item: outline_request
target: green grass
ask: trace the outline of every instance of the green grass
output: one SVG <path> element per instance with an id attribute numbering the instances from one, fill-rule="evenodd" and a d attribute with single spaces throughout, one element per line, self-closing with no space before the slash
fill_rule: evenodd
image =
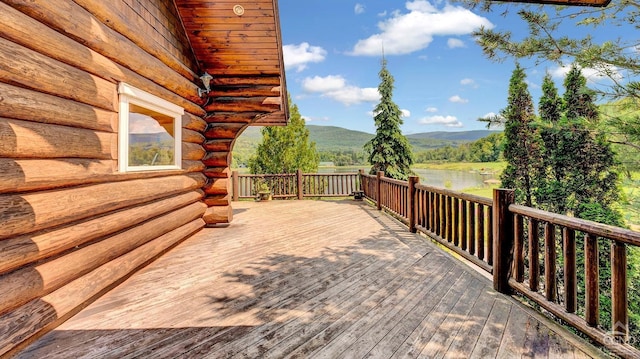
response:
<path id="1" fill-rule="evenodd" d="M 433 162 L 431 163 L 424 163 L 414 164 L 414 168 L 435 169 L 449 170 L 466 171 L 487 171 L 499 173 L 506 167 L 506 162 Z"/>

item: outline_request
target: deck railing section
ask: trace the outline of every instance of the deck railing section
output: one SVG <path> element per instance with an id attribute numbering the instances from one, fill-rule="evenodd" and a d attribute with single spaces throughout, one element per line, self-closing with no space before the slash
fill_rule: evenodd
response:
<path id="1" fill-rule="evenodd" d="M 627 246 L 640 246 L 640 233 L 625 229 L 535 209 L 519 205 L 511 204 L 508 211 L 513 214 L 513 274 L 509 280 L 510 287 L 527 297 L 556 316 L 562 319 L 594 340 L 605 345 L 623 357 L 640 357 L 640 351 L 627 344 L 629 321 L 628 311 Z M 602 306 L 600 302 L 601 296 L 609 296 L 611 303 L 609 323 L 600 323 Z M 610 258 L 599 258 L 599 246 L 610 246 Z M 610 293 L 602 293 L 600 280 L 610 283 Z M 578 258 L 584 258 L 584 266 L 578 266 Z M 579 286 L 578 277 L 583 279 L 584 286 Z M 630 338 L 637 342 L 640 338 Z"/>
<path id="2" fill-rule="evenodd" d="M 274 198 L 279 199 L 297 198 L 301 199 L 309 197 L 346 197 L 352 195 L 356 191 L 361 191 L 359 173 L 329 173 L 325 174 L 317 173 L 302 173 L 301 171 L 291 174 L 239 174 L 236 170 L 232 174 L 232 196 L 233 200 L 253 198 L 257 198 L 259 190 L 264 186 L 269 190 Z"/>
<path id="3" fill-rule="evenodd" d="M 628 343 L 628 326 L 627 245 L 640 246 L 640 233 L 616 227 L 513 204 L 514 194 L 512 190 L 496 189 L 491 199 L 419 184 L 414 176 L 406 182 L 386 178 L 380 173 L 374 176 L 361 173 L 365 197 L 377 204 L 378 209 L 385 209 L 407 224 L 412 232 L 421 232 L 492 274 L 495 289 L 504 293 L 518 292 L 616 354 L 626 358 L 640 358 L 640 351 Z M 607 265 L 611 270 L 611 323 L 599 323 L 600 309 L 600 287 L 600 271 L 606 259 L 598 258 L 598 245 L 611 245 L 611 258 Z M 578 289 L 578 276 L 582 269 L 585 287 Z M 583 250 L 584 268 L 578 268 L 578 254 Z M 582 309 L 577 303 L 584 303 Z"/>

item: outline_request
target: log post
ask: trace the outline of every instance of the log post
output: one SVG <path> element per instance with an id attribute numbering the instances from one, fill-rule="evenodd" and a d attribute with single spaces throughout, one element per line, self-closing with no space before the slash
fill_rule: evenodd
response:
<path id="1" fill-rule="evenodd" d="M 593 234 L 587 233 L 584 240 L 585 250 L 585 319 L 588 325 L 592 327 L 597 327 L 599 320 L 599 270 L 598 247 L 597 237 Z"/>
<path id="2" fill-rule="evenodd" d="M 302 200 L 304 195 L 303 186 L 303 175 L 301 169 L 297 169 L 296 173 L 297 177 L 297 196 L 298 200 Z"/>
<path id="3" fill-rule="evenodd" d="M 381 187 L 381 181 L 384 174 L 384 172 L 382 171 L 378 171 L 376 177 L 377 177 L 376 186 L 376 193 L 377 209 L 380 210 L 382 209 L 381 194 L 382 194 Z"/>
<path id="4" fill-rule="evenodd" d="M 415 197 L 416 191 L 416 185 L 419 181 L 419 177 L 415 176 L 410 176 L 408 179 L 408 189 L 407 214 L 408 218 L 409 230 L 412 234 L 417 232 L 416 225 L 416 213 L 417 209 Z"/>
<path id="5" fill-rule="evenodd" d="M 239 178 L 238 171 L 232 171 L 232 201 L 238 201 L 239 197 Z"/>
<path id="6" fill-rule="evenodd" d="M 624 343 L 628 341 L 628 315 L 627 260 L 626 245 L 622 242 L 613 240 L 611 244 L 611 263 L 612 281 L 611 285 L 612 301 L 612 332 L 617 341 Z"/>
<path id="7" fill-rule="evenodd" d="M 508 282 L 512 265 L 514 241 L 514 223 L 513 216 L 509 210 L 509 205 L 514 203 L 514 191 L 507 189 L 494 189 L 493 194 L 493 239 L 494 243 L 493 248 L 493 285 L 495 290 L 502 293 L 510 293 L 510 288 Z"/>
<path id="8" fill-rule="evenodd" d="M 357 184 L 359 184 L 359 189 L 357 185 L 356 186 L 356 190 L 358 190 L 358 189 L 364 192 L 365 196 L 369 196 L 372 194 L 368 193 L 368 189 L 364 184 L 364 173 L 365 175 L 364 169 L 359 169 L 358 172 Z"/>

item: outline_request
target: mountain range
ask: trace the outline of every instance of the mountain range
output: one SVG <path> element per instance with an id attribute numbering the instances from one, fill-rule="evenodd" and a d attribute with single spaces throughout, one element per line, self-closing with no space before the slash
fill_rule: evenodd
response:
<path id="1" fill-rule="evenodd" d="M 316 142 L 316 147 L 318 151 L 361 151 L 365 143 L 375 136 L 373 134 L 332 126 L 307 125 L 310 135 L 310 141 Z M 479 139 L 501 131 L 483 130 L 472 130 L 470 131 L 457 131 L 451 132 L 443 131 L 419 133 L 406 135 L 413 148 L 413 152 L 448 146 L 457 146 L 461 144 L 475 141 Z M 255 148 L 261 139 L 260 127 L 248 127 L 236 141 L 234 151 Z"/>

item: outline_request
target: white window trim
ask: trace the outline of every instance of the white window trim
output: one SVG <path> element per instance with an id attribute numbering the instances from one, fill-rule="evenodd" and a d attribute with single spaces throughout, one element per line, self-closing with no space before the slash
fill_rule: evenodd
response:
<path id="1" fill-rule="evenodd" d="M 121 82 L 118 87 L 119 101 L 119 143 L 118 164 L 120 172 L 147 171 L 170 170 L 181 169 L 182 157 L 182 117 L 184 113 L 183 108 L 145 91 L 136 88 L 125 83 Z M 174 142 L 175 146 L 174 155 L 174 164 L 161 166 L 128 166 L 129 150 L 129 104 L 134 104 L 174 118 Z"/>

